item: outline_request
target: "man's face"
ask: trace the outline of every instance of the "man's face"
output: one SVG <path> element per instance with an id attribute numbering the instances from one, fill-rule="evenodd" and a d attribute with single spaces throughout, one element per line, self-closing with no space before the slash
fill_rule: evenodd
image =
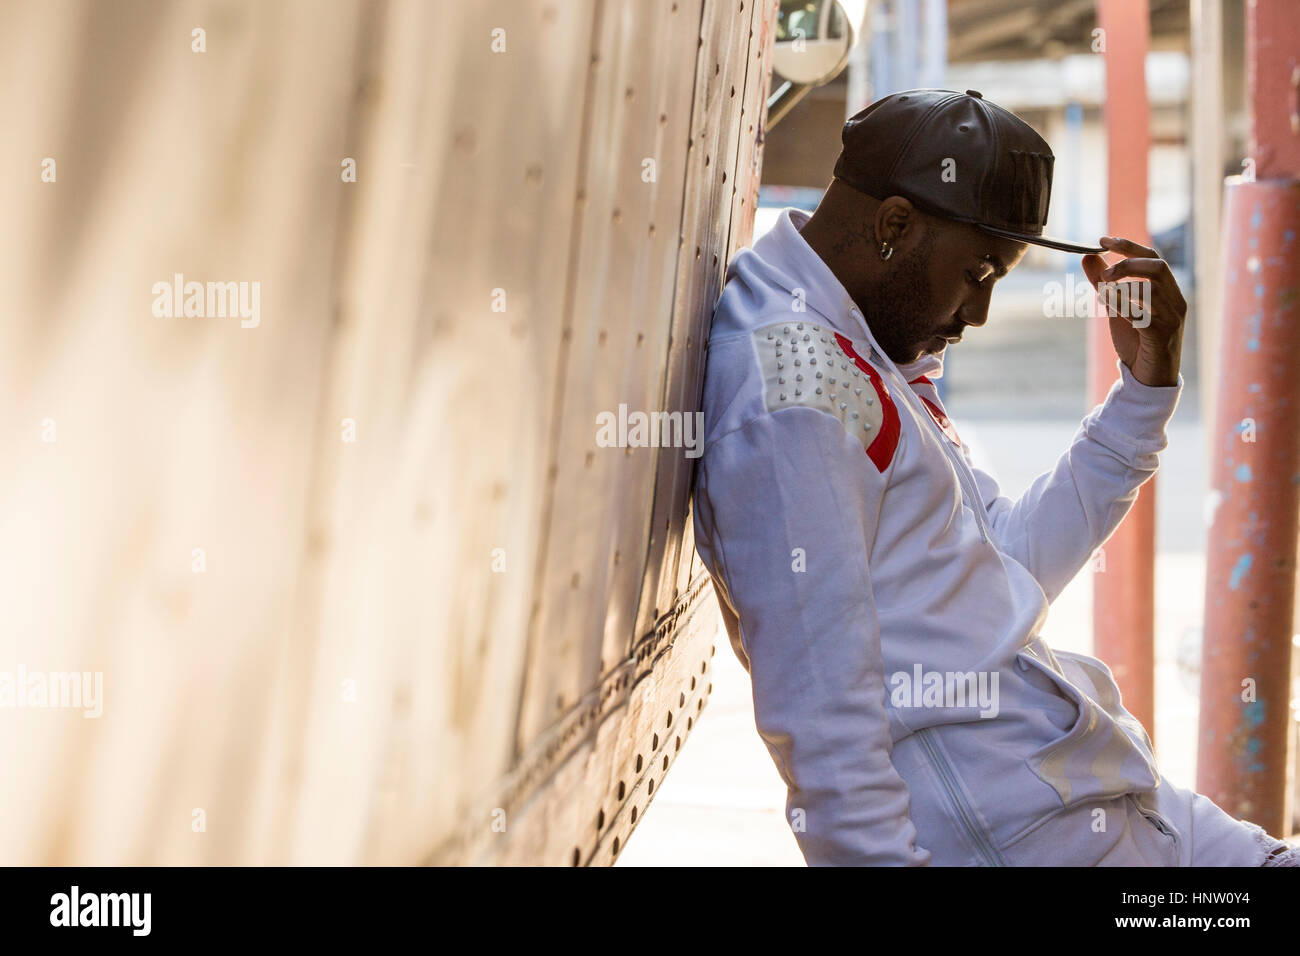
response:
<path id="1" fill-rule="evenodd" d="M 986 321 L 993 284 L 1022 259 L 1028 247 L 1026 243 L 986 235 L 966 224 L 922 215 L 916 239 L 884 264 L 883 277 L 871 290 L 867 301 L 872 311 L 871 329 L 883 349 L 895 363 L 904 364 L 917 360 L 922 354 L 938 352 L 960 339 L 967 326 L 982 326 Z"/>

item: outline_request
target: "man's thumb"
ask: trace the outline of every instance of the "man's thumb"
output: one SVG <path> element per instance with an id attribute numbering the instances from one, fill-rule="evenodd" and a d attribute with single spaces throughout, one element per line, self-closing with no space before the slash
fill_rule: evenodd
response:
<path id="1" fill-rule="evenodd" d="M 1082 258 L 1082 265 L 1084 273 L 1095 289 L 1100 280 L 1101 274 L 1106 267 L 1105 261 L 1100 255 L 1092 254 L 1085 254 Z"/>

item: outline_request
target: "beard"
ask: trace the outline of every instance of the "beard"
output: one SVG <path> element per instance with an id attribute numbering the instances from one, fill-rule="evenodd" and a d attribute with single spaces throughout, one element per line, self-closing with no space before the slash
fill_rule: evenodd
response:
<path id="1" fill-rule="evenodd" d="M 935 241 L 932 231 L 927 231 L 917 247 L 910 255 L 888 267 L 884 278 L 869 291 L 866 304 L 872 308 L 863 310 L 873 335 L 882 349 L 896 365 L 907 364 L 917 360 L 937 333 L 932 294 L 927 273 Z"/>

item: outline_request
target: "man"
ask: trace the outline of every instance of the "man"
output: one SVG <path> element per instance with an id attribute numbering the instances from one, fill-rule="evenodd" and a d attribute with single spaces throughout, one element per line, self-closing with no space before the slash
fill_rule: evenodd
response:
<path id="1" fill-rule="evenodd" d="M 756 724 L 788 788 L 787 817 L 808 864 L 1075 865 L 1295 865 L 1294 853 L 1252 824 L 1235 820 L 1206 798 L 1161 778 L 1144 728 L 1125 710 L 1108 667 L 1092 657 L 1053 651 L 1042 638 L 1049 604 L 1118 525 L 1157 463 L 1183 383 L 1179 368 L 1186 305 L 1166 263 L 1151 249 L 1118 237 L 1091 248 L 1044 237 L 1053 159 L 1047 143 L 1027 124 L 972 91 L 915 90 L 883 98 L 848 121 L 833 181 L 813 216 L 786 208 L 771 232 L 733 258 L 710 336 L 704 402 L 708 435 L 695 486 L 696 545 L 713 578 L 733 648 L 752 677 Z M 1013 502 L 972 462 L 935 389 L 946 347 L 985 323 L 993 284 L 1020 261 L 1030 243 L 1085 253 L 1082 268 L 1092 284 L 1145 279 L 1151 292 L 1135 322 L 1118 314 L 1109 321 L 1121 377 L 1103 404 L 1089 413 L 1062 459 Z M 1127 257 L 1107 268 L 1102 251 Z"/>

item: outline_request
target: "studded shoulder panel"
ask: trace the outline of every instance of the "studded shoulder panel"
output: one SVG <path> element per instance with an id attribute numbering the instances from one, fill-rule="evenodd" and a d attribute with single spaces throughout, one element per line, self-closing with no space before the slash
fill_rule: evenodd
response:
<path id="1" fill-rule="evenodd" d="M 851 340 L 827 328 L 805 321 L 777 323 L 758 329 L 752 335 L 765 382 L 765 408 L 770 412 L 793 406 L 815 407 L 838 418 L 850 435 L 856 439 L 881 473 L 891 463 L 901 430 L 898 413 L 879 372 L 855 348 Z"/>

